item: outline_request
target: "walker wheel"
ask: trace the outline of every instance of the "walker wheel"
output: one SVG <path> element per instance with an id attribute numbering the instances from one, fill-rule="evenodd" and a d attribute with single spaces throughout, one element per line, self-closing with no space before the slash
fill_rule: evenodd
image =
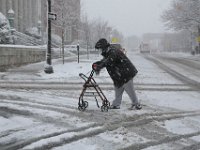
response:
<path id="1" fill-rule="evenodd" d="M 83 105 L 86 109 L 88 107 L 88 103 L 89 102 L 85 101 L 84 100 Z"/>
<path id="2" fill-rule="evenodd" d="M 101 107 L 101 111 L 104 112 L 108 112 L 109 107 L 104 105 L 102 106 Z"/>
<path id="3" fill-rule="evenodd" d="M 85 111 L 86 107 L 80 106 L 78 106 L 78 109 L 81 111 Z"/>
<path id="4" fill-rule="evenodd" d="M 88 106 L 88 102 L 87 101 L 83 101 L 81 106 L 81 104 L 79 104 L 78 109 L 81 111 L 85 111 L 85 110 Z"/>

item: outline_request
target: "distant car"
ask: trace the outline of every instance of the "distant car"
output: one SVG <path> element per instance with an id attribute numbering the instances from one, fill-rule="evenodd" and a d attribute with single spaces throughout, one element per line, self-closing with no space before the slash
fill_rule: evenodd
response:
<path id="1" fill-rule="evenodd" d="M 140 46 L 140 53 L 150 53 L 150 45 L 147 43 L 142 43 Z"/>

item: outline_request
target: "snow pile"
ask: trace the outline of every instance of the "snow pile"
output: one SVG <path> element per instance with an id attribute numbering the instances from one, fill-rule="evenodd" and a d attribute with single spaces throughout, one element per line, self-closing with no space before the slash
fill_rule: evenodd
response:
<path id="1" fill-rule="evenodd" d="M 41 38 L 41 33 L 40 35 L 39 31 L 37 27 L 32 27 L 34 28 L 30 28 L 26 29 L 25 34 L 27 34 L 28 35 L 36 38 L 39 39 Z"/>

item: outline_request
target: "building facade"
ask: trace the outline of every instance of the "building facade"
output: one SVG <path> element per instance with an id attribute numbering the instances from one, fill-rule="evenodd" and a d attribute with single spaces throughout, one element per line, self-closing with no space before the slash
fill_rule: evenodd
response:
<path id="1" fill-rule="evenodd" d="M 26 30 L 28 28 L 41 26 L 41 31 L 46 33 L 47 29 L 47 0 L 0 0 L 0 12 L 2 12 L 8 19 L 8 14 L 9 10 L 13 10 L 14 12 L 14 28 L 18 31 L 24 33 Z M 52 9 L 55 13 L 59 13 L 60 9 L 59 9 L 55 11 L 54 7 L 57 6 L 59 1 L 68 2 L 69 6 L 66 10 L 71 10 L 71 12 L 64 11 L 64 15 L 68 17 L 70 24 L 66 24 L 65 33 L 65 40 L 69 42 L 71 42 L 76 39 L 78 39 L 78 24 L 80 21 L 80 0 L 51 0 L 52 2 Z M 52 33 L 56 34 L 62 37 L 61 31 L 61 27 L 57 25 L 56 21 L 52 21 Z M 74 15 L 74 13 L 76 13 L 75 17 L 70 17 L 70 15 Z M 58 20 L 61 20 L 60 15 L 58 15 Z"/>
<path id="2" fill-rule="evenodd" d="M 41 0 L 0 0 L 0 10 L 8 19 L 8 13 L 11 8 L 14 12 L 14 27 L 17 31 L 21 32 L 25 32 L 26 29 L 32 27 L 37 27 L 39 22 L 41 21 Z"/>

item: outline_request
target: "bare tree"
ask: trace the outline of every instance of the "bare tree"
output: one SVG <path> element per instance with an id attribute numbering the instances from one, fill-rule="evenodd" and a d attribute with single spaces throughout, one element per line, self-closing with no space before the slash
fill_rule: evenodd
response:
<path id="1" fill-rule="evenodd" d="M 191 27 L 199 25 L 200 21 L 199 14 L 200 16 L 200 1 L 198 0 L 174 0 L 171 6 L 171 8 L 165 11 L 162 16 L 162 19 L 166 26 L 170 28 L 170 29 L 179 30 L 193 28 Z"/>
<path id="2" fill-rule="evenodd" d="M 191 41 L 196 39 L 195 38 L 194 35 L 196 35 L 196 32 L 199 38 L 200 36 L 200 1 L 198 0 L 174 0 L 171 5 L 170 9 L 167 10 L 163 13 L 162 18 L 163 21 L 168 28 L 177 31 L 188 30 L 190 33 Z M 200 43 L 199 46 L 200 48 Z"/>
<path id="3" fill-rule="evenodd" d="M 108 39 L 111 43 L 111 38 L 114 37 L 119 39 L 119 41 L 123 41 L 123 35 L 117 30 L 110 26 L 108 22 L 101 19 L 95 19 L 97 20 L 93 20 L 90 24 L 90 29 L 92 34 L 90 36 L 92 37 L 90 38 L 92 43 L 94 43 L 101 38 L 105 38 Z"/>
<path id="4" fill-rule="evenodd" d="M 79 5 L 79 0 L 56 0 L 54 3 L 54 8 L 53 8 L 57 15 L 57 20 L 58 21 L 54 22 L 54 26 L 60 30 L 57 32 L 60 32 L 62 39 L 62 49 L 63 65 L 64 63 L 64 46 L 66 37 L 66 31 L 74 29 L 78 32 L 78 29 L 80 17 L 80 9 L 78 5 Z M 69 33 L 72 34 L 74 33 Z M 78 39 L 78 34 L 77 37 Z"/>
<path id="5" fill-rule="evenodd" d="M 87 52 L 87 57 L 89 60 L 89 47 L 91 40 L 91 29 L 90 31 L 91 24 L 90 24 L 88 19 L 87 16 L 88 15 L 84 15 L 82 18 L 81 30 L 83 31 L 83 35 L 82 33 L 83 37 L 82 36 L 83 40 L 84 42 L 85 40 Z"/>

